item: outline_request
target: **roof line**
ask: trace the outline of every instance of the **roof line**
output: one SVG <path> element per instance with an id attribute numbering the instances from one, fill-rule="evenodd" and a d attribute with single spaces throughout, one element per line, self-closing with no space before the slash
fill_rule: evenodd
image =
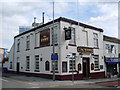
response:
<path id="1" fill-rule="evenodd" d="M 73 24 L 78 25 L 78 22 L 74 20 L 69 19 L 62 17 L 60 17 L 56 19 L 55 18 L 54 22 L 58 22 L 62 21 L 67 22 Z M 18 37 L 27 33 L 34 31 L 39 28 L 41 28 L 45 26 L 53 23 L 53 21 L 49 21 L 51 22 L 47 22 L 47 23 L 40 26 L 39 26 L 27 31 L 15 36 L 14 38 Z M 102 32 L 103 32 L 103 29 L 92 26 L 85 24 L 79 22 L 79 26 L 81 26 L 85 28 L 89 28 L 95 30 Z"/>

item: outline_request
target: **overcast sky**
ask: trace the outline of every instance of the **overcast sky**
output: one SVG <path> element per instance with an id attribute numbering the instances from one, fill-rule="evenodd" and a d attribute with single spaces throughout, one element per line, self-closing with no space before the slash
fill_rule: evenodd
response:
<path id="1" fill-rule="evenodd" d="M 55 0 L 55 18 L 61 17 L 65 17 L 71 19 L 79 21 L 78 20 L 78 16 L 80 22 L 84 23 L 101 28 L 104 30 L 104 34 L 107 35 L 114 37 L 118 37 L 118 0 Z M 35 17 L 37 18 L 37 22 L 42 22 L 42 12 L 45 12 L 45 22 L 47 22 L 51 20 L 52 18 L 52 0 L 0 0 L 0 28 L 0 47 L 4 47 L 5 48 L 10 49 L 12 45 L 14 40 L 14 36 L 18 35 L 19 33 L 19 26 L 29 26 L 32 24 L 34 16 Z M 76 2 L 78 1 L 79 3 Z M 78 4 L 78 8 L 77 6 Z"/>

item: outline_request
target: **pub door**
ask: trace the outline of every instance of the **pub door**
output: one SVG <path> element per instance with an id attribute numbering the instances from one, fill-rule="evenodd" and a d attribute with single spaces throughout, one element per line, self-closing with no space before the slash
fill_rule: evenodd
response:
<path id="1" fill-rule="evenodd" d="M 83 77 L 85 78 L 89 78 L 90 70 L 90 66 L 89 62 L 90 64 L 89 58 L 84 57 L 83 60 Z"/>

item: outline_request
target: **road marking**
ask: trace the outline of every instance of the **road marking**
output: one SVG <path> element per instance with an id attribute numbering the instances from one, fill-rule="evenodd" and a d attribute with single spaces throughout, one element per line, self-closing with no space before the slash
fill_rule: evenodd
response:
<path id="1" fill-rule="evenodd" d="M 27 84 L 34 85 L 38 85 L 40 84 L 34 83 L 29 83 Z"/>
<path id="2" fill-rule="evenodd" d="M 9 81 L 1 78 L 0 79 L 1 80 L 7 82 Z"/>
<path id="3" fill-rule="evenodd" d="M 32 88 L 41 88 L 39 87 L 29 87 Z"/>

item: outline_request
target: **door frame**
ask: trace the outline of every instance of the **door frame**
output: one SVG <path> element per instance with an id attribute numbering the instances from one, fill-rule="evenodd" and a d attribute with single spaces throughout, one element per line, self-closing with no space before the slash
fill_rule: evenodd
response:
<path id="1" fill-rule="evenodd" d="M 83 74 L 83 78 L 89 78 L 90 74 L 90 58 L 88 57 L 83 57 L 82 62 L 83 66 L 82 64 L 83 68 L 81 69 L 83 70 L 82 74 Z M 84 60 L 86 61 L 86 65 L 85 66 L 87 67 L 85 68 L 84 67 L 84 63 L 85 63 Z M 87 70 L 84 71 L 84 69 L 85 69 Z"/>

